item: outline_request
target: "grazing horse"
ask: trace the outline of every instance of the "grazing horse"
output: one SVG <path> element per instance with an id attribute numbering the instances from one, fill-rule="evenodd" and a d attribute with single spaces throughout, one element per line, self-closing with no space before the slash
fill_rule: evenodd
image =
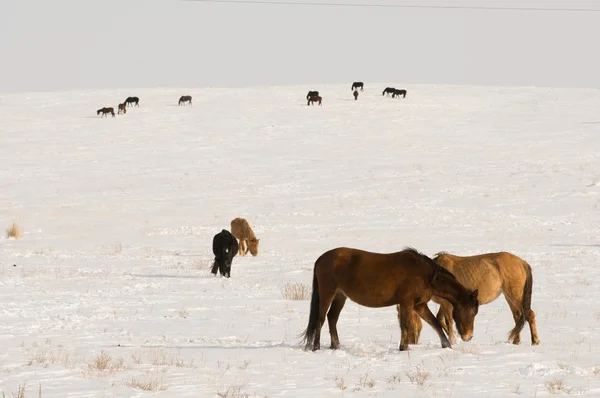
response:
<path id="1" fill-rule="evenodd" d="M 124 104 L 118 104 L 118 114 L 122 114 L 120 113 L 126 114 L 126 103 L 122 103 Z"/>
<path id="2" fill-rule="evenodd" d="M 139 98 L 137 97 L 128 97 L 125 101 L 124 103 L 128 106 L 131 104 L 135 104 L 134 105 L 139 107 Z"/>
<path id="3" fill-rule="evenodd" d="M 479 289 L 480 304 L 487 304 L 495 300 L 502 292 L 513 315 L 515 326 L 510 332 L 509 339 L 514 344 L 520 344 L 520 334 L 527 320 L 529 324 L 532 346 L 540 343 L 537 331 L 534 311 L 531 309 L 532 289 L 533 280 L 531 267 L 526 261 L 515 255 L 507 252 L 488 253 L 472 256 L 463 257 L 441 252 L 433 259 L 436 263 L 453 273 L 460 282 L 468 287 Z M 446 301 L 433 299 L 441 305 L 437 316 L 442 322 L 451 340 L 454 336 L 451 317 L 448 316 L 452 310 L 452 305 Z"/>
<path id="4" fill-rule="evenodd" d="M 101 115 L 101 117 L 103 117 L 110 113 L 114 117 L 115 117 L 114 108 L 112 107 L 104 107 L 102 108 L 97 110 L 97 115 Z"/>
<path id="5" fill-rule="evenodd" d="M 248 251 L 251 251 L 252 256 L 256 256 L 258 253 L 259 239 L 257 239 L 254 233 L 247 220 L 243 218 L 237 218 L 231 220 L 231 232 L 239 241 L 239 254 L 243 256 L 247 255 Z"/>
<path id="6" fill-rule="evenodd" d="M 309 91 L 307 94 L 306 98 L 307 100 L 314 96 L 319 96 L 319 92 L 317 91 Z"/>
<path id="7" fill-rule="evenodd" d="M 179 100 L 179 105 L 182 105 L 183 102 L 184 106 L 186 102 L 190 104 L 191 106 L 192 102 L 192 96 L 186 95 L 185 96 L 181 96 Z"/>
<path id="8" fill-rule="evenodd" d="M 401 96 L 402 95 L 404 99 L 406 97 L 407 91 L 403 89 L 394 89 L 394 92 L 392 94 L 392 98 Z"/>
<path id="9" fill-rule="evenodd" d="M 364 83 L 362 82 L 354 82 L 352 85 L 351 90 L 354 91 L 356 89 L 360 88 L 362 92 L 364 89 Z"/>
<path id="10" fill-rule="evenodd" d="M 218 270 L 221 275 L 228 278 L 230 277 L 231 268 L 233 257 L 235 257 L 238 251 L 238 243 L 234 236 L 227 230 L 224 229 L 213 237 L 213 253 L 215 257 L 211 273 L 216 275 Z"/>
<path id="11" fill-rule="evenodd" d="M 310 105 L 312 102 L 314 106 L 314 102 L 318 102 L 318 105 L 322 105 L 322 97 L 320 96 L 313 96 L 309 98 L 307 102 L 307 105 Z"/>
<path id="12" fill-rule="evenodd" d="M 357 90 L 356 89 L 353 93 L 353 95 L 355 99 L 356 101 L 357 99 L 359 94 Z"/>
<path id="13" fill-rule="evenodd" d="M 472 338 L 474 319 L 478 310 L 477 290 L 471 291 L 461 285 L 451 273 L 434 263 L 432 259 L 411 248 L 393 253 L 374 253 L 356 249 L 343 247 L 327 251 L 318 258 L 314 267 L 312 295 L 308 325 L 302 335 L 305 349 L 319 350 L 321 330 L 327 316 L 331 341 L 331 349 L 338 349 L 340 345 L 336 324 L 347 298 L 361 305 L 373 308 L 377 308 L 400 304 L 400 319 L 401 337 L 399 347 L 401 351 L 408 349 L 409 335 L 414 329 L 414 316 L 415 312 L 435 329 L 440 339 L 443 348 L 452 347 L 438 319 L 432 314 L 427 305 L 432 296 L 443 297 L 454 305 L 453 315 L 463 340 L 468 341 Z"/>
<path id="14" fill-rule="evenodd" d="M 382 96 L 388 94 L 386 95 L 394 94 L 394 93 L 396 89 L 392 87 L 387 87 L 383 90 L 382 95 Z"/>
<path id="15" fill-rule="evenodd" d="M 530 265 L 524 260 L 515 255 L 507 252 L 489 253 L 463 257 L 441 252 L 436 255 L 433 260 L 439 265 L 454 274 L 458 281 L 468 288 L 478 289 L 480 304 L 487 304 L 494 301 L 502 292 L 509 305 L 516 325 L 510 332 L 509 339 L 514 344 L 520 344 L 520 334 L 527 320 L 530 327 L 532 346 L 540 343 L 536 327 L 535 314 L 531 309 L 532 287 L 532 273 Z M 432 300 L 440 305 L 437 316 L 452 342 L 454 338 L 454 333 L 451 315 L 453 304 L 434 296 Z"/>

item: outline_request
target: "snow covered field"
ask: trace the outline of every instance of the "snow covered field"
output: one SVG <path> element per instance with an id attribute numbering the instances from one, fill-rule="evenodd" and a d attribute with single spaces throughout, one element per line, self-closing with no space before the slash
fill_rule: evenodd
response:
<path id="1" fill-rule="evenodd" d="M 15 222 L 22 228 L 22 239 L 0 238 L 0 389 L 10 398 L 23 385 L 27 396 L 60 397 L 372 397 L 466 397 L 545 396 L 557 394 L 600 395 L 600 214 L 600 113 L 600 90 L 401 85 L 409 91 L 406 100 L 381 97 L 382 89 L 396 83 L 367 83 L 357 102 L 346 85 L 225 89 L 155 89 L 14 94 L 0 96 L 0 228 L 5 229 Z M 442 350 L 432 327 L 424 325 L 421 341 L 408 352 L 397 351 L 400 335 L 395 308 L 369 309 L 348 301 L 338 324 L 342 349 L 330 351 L 328 327 L 324 326 L 321 352 L 304 352 L 297 342 L 308 321 L 309 301 L 286 299 L 281 291 L 287 283 L 311 284 L 313 263 L 321 253 L 339 245 L 389 253 L 410 245 L 431 256 L 443 250 L 462 255 L 507 250 L 524 258 L 533 266 L 533 299 L 541 345 L 532 347 L 527 324 L 519 347 L 506 343 L 513 318 L 503 297 L 479 309 L 473 341 Z M 247 218 L 261 242 L 259 256 L 235 257 L 230 280 L 210 275 L 212 237 L 238 216 Z M 140 96 L 140 106 L 114 118 L 101 118 L 94 112 L 103 106 L 115 106 L 129 95 Z M 307 107 L 304 97 L 309 89 L 320 90 L 324 105 Z M 179 96 L 192 94 L 194 106 L 176 106 Z"/>

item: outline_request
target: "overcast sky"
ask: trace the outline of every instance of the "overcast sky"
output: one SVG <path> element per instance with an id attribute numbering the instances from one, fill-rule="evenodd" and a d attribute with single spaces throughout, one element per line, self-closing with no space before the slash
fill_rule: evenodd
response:
<path id="1" fill-rule="evenodd" d="M 117 88 L 231 86 L 327 83 L 350 83 L 355 80 L 385 82 L 392 84 L 430 83 L 504 85 L 537 85 L 569 87 L 600 87 L 600 12 L 532 11 L 303 6 L 295 5 L 225 4 L 170 0 L 102 0 L 3 0 L 0 15 L 0 92 Z M 600 8 L 600 0 L 540 0 L 536 1 L 488 0 L 405 1 L 399 0 L 309 0 L 314 3 L 334 3 L 505 6 L 548 8 Z"/>

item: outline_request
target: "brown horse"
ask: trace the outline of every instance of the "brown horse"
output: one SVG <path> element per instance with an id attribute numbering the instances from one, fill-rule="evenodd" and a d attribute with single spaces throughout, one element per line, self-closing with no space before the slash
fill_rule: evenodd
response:
<path id="1" fill-rule="evenodd" d="M 254 233 L 247 220 L 243 218 L 238 218 L 231 220 L 231 233 L 240 241 L 238 250 L 240 255 L 244 256 L 248 253 L 248 249 L 251 252 L 252 256 L 256 256 L 258 252 L 259 239 L 257 239 Z"/>
<path id="2" fill-rule="evenodd" d="M 427 303 L 433 295 L 442 297 L 455 305 L 453 314 L 463 340 L 467 341 L 472 338 L 474 319 L 478 310 L 477 290 L 471 291 L 462 286 L 451 273 L 434 263 L 433 260 L 411 248 L 395 253 L 374 253 L 351 248 L 337 248 L 326 252 L 317 259 L 314 269 L 312 295 L 308 325 L 302 335 L 305 349 L 319 350 L 321 330 L 327 316 L 331 341 L 331 349 L 338 349 L 340 345 L 336 324 L 347 298 L 363 306 L 378 308 L 399 304 L 401 336 L 399 350 L 408 350 L 409 335 L 415 328 L 413 317 L 415 312 L 435 329 L 440 338 L 443 349 L 451 346 L 438 319 L 429 310 Z"/>
<path id="3" fill-rule="evenodd" d="M 310 105 L 312 102 L 314 106 L 314 102 L 318 102 L 319 105 L 322 105 L 322 97 L 317 95 L 318 96 L 313 96 L 309 97 L 307 104 L 308 105 Z"/>
<path id="4" fill-rule="evenodd" d="M 192 102 L 192 96 L 186 95 L 180 97 L 178 105 L 179 104 L 180 106 L 183 102 L 184 106 L 186 102 L 190 104 L 191 106 Z"/>
<path id="5" fill-rule="evenodd" d="M 100 117 L 103 117 L 110 113 L 114 117 L 115 117 L 114 108 L 112 107 L 104 107 L 98 110 L 97 111 L 97 115 L 103 115 Z"/>
<path id="6" fill-rule="evenodd" d="M 516 344 L 520 344 L 520 334 L 527 320 L 530 327 L 532 346 L 540 343 L 536 327 L 535 314 L 531 309 L 532 287 L 532 273 L 530 265 L 525 261 L 517 256 L 507 252 L 489 253 L 463 257 L 441 252 L 433 259 L 437 264 L 450 271 L 462 285 L 472 289 L 478 289 L 480 305 L 487 304 L 494 301 L 502 292 L 512 312 L 516 326 L 510 331 L 509 340 Z M 455 341 L 451 314 L 453 305 L 440 297 L 433 297 L 432 300 L 440 305 L 437 317 L 448 334 L 451 342 Z"/>
<path id="7" fill-rule="evenodd" d="M 118 104 L 118 114 L 126 114 L 126 103 L 121 103 L 123 104 Z"/>

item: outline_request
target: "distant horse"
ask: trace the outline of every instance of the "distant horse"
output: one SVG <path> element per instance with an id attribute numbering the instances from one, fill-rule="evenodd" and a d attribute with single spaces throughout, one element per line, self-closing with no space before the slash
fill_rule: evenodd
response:
<path id="1" fill-rule="evenodd" d="M 382 95 L 382 96 L 388 94 L 386 95 L 394 94 L 394 93 L 396 89 L 392 87 L 387 87 L 383 90 Z"/>
<path id="2" fill-rule="evenodd" d="M 469 290 L 459 283 L 451 273 L 434 263 L 432 259 L 411 248 L 399 252 L 382 254 L 342 247 L 325 252 L 317 260 L 314 267 L 312 295 L 308 325 L 302 335 L 305 349 L 319 350 L 321 330 L 327 316 L 331 341 L 331 349 L 338 349 L 340 345 L 336 324 L 347 298 L 362 306 L 377 308 L 400 304 L 400 319 L 401 337 L 399 347 L 401 351 L 408 349 L 409 335 L 414 329 L 414 311 L 433 327 L 440 339 L 443 348 L 452 347 L 438 319 L 432 314 L 427 305 L 432 296 L 443 297 L 454 305 L 453 314 L 463 341 L 468 341 L 472 338 L 474 319 L 478 311 L 478 292 Z"/>
<path id="3" fill-rule="evenodd" d="M 319 92 L 317 91 L 309 91 L 307 94 L 306 98 L 307 100 L 314 96 L 319 96 Z"/>
<path id="4" fill-rule="evenodd" d="M 124 104 L 118 104 L 118 114 L 122 114 L 120 113 L 126 114 L 126 103 L 122 103 Z"/>
<path id="5" fill-rule="evenodd" d="M 322 97 L 320 96 L 312 96 L 308 99 L 307 104 L 308 105 L 310 105 L 312 102 L 314 106 L 314 102 L 318 102 L 318 105 L 322 105 Z"/>
<path id="6" fill-rule="evenodd" d="M 434 257 L 433 261 L 453 274 L 459 282 L 468 288 L 479 290 L 479 300 L 482 305 L 493 302 L 502 292 L 512 312 L 516 326 L 510 331 L 509 340 L 516 344 L 520 344 L 520 334 L 527 320 L 530 327 L 532 346 L 540 343 L 536 327 L 535 314 L 531 309 L 532 287 L 532 271 L 530 265 L 524 260 L 513 254 L 506 252 L 488 253 L 463 257 L 441 252 Z M 440 305 L 437 317 L 448 334 L 452 342 L 454 338 L 454 334 L 451 314 L 454 306 L 447 301 L 438 297 L 433 297 L 433 301 Z"/>
<path id="7" fill-rule="evenodd" d="M 184 106 L 186 102 L 190 104 L 191 106 L 192 102 L 192 96 L 186 95 L 185 96 L 181 96 L 179 100 L 179 105 L 182 105 L 183 102 Z"/>
<path id="8" fill-rule="evenodd" d="M 256 256 L 258 253 L 259 240 L 255 235 L 247 220 L 243 218 L 238 218 L 231 220 L 231 232 L 239 241 L 239 255 L 245 256 L 250 250 L 252 256 Z"/>
<path id="9" fill-rule="evenodd" d="M 114 117 L 115 117 L 114 108 L 112 107 L 104 107 L 102 108 L 97 110 L 97 115 L 103 115 L 100 117 L 103 117 L 110 113 Z"/>
<path id="10" fill-rule="evenodd" d="M 224 229 L 213 237 L 213 253 L 215 257 L 211 273 L 216 275 L 218 270 L 221 275 L 228 278 L 230 277 L 231 267 L 233 258 L 237 255 L 238 249 L 238 243 L 235 237 L 227 230 Z"/>
<path id="11" fill-rule="evenodd" d="M 407 91 L 403 89 L 394 89 L 394 91 L 392 95 L 392 98 L 401 96 L 402 95 L 404 99 L 406 97 Z"/>
<path id="12" fill-rule="evenodd" d="M 137 97 L 128 97 L 125 101 L 124 103 L 128 106 L 131 104 L 132 104 L 139 107 L 139 98 Z"/>
<path id="13" fill-rule="evenodd" d="M 364 89 L 364 83 L 362 82 L 354 82 L 352 85 L 351 90 L 354 91 L 356 89 L 360 88 L 362 92 Z"/>
<path id="14" fill-rule="evenodd" d="M 359 94 L 357 90 L 356 89 L 353 93 L 353 95 L 355 99 L 356 101 L 357 99 Z"/>

